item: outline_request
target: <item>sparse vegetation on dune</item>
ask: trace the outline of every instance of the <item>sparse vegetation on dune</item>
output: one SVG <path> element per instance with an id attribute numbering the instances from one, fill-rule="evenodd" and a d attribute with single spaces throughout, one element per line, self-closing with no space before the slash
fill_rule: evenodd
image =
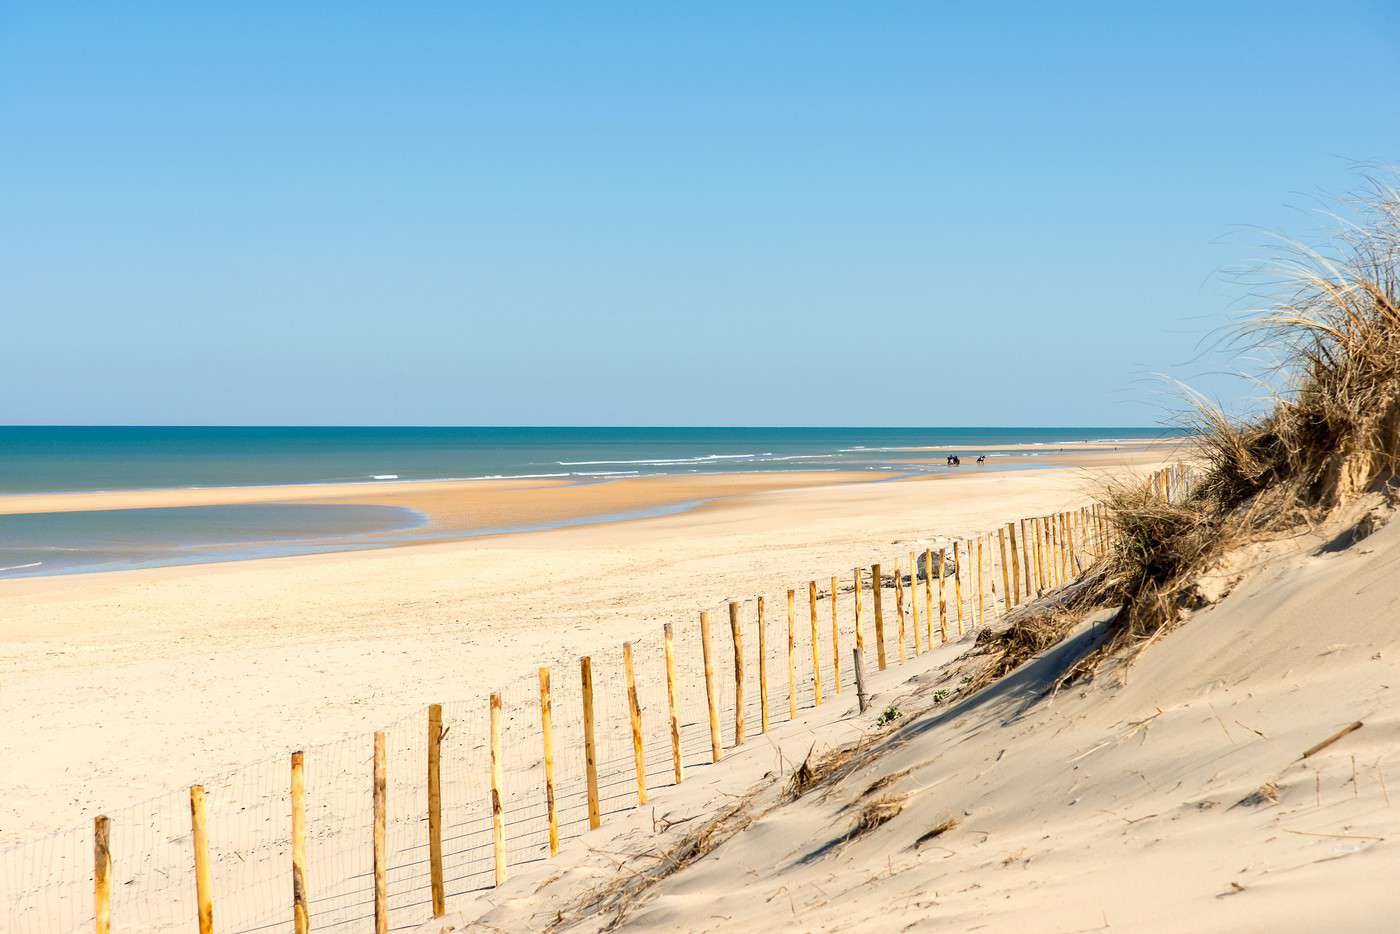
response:
<path id="1" fill-rule="evenodd" d="M 1092 675 L 1105 661 L 1134 654 L 1204 601 L 1197 582 L 1226 552 L 1256 536 L 1319 521 L 1367 491 L 1388 491 L 1400 468 L 1400 192 L 1377 183 L 1366 200 L 1361 218 L 1336 240 L 1336 258 L 1302 248 L 1286 268 L 1290 286 L 1272 308 L 1246 322 L 1238 334 L 1242 345 L 1269 352 L 1279 362 L 1273 375 L 1281 384 L 1271 411 L 1258 419 L 1236 420 L 1200 396 L 1193 398 L 1194 482 L 1173 502 L 1166 502 L 1141 483 L 1124 483 L 1107 489 L 1103 498 L 1116 533 L 1112 550 L 1072 589 L 1013 614 L 1010 625 L 979 640 L 992 659 L 972 684 L 976 688 L 1009 672 L 1028 658 L 1056 643 L 1091 609 L 1118 607 L 1103 629 L 1102 637 L 1061 675 L 1060 684 Z"/>

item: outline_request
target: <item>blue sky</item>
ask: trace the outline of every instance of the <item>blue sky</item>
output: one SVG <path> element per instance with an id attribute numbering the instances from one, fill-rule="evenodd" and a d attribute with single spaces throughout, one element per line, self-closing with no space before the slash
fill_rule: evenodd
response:
<path id="1" fill-rule="evenodd" d="M 1243 363 L 1200 346 L 1250 300 L 1232 271 L 1269 254 L 1268 230 L 1313 236 L 1328 198 L 1357 187 L 1356 163 L 1400 163 L 1400 12 L 1387 3 L 1105 5 L 878 3 L 628 5 L 574 4 L 71 4 L 7 2 L 0 19 L 0 423 L 347 424 L 1155 424 L 1170 403 L 1153 374 L 1169 373 L 1241 403 L 1250 391 L 1213 374 Z"/>

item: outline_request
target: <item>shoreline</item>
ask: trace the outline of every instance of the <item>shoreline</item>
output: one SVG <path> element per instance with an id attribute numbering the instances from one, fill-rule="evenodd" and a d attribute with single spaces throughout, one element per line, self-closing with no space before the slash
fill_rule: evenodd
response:
<path id="1" fill-rule="evenodd" d="M 737 496 L 819 487 L 983 479 L 1007 474 L 1152 461 L 1173 447 L 1084 443 L 1016 454 L 993 455 L 986 463 L 947 467 L 937 458 L 892 459 L 878 468 L 733 470 L 560 479 L 556 478 L 359 482 L 0 495 L 0 515 L 33 521 L 12 523 L 0 540 L 0 596 L 17 581 L 294 557 L 394 549 L 574 527 L 643 521 L 665 515 L 719 508 Z M 365 526 L 353 511 L 371 508 L 410 512 L 418 521 L 393 528 Z M 241 529 L 230 538 L 210 541 L 206 529 Z M 183 537 L 162 532 L 174 526 L 191 530 Z"/>

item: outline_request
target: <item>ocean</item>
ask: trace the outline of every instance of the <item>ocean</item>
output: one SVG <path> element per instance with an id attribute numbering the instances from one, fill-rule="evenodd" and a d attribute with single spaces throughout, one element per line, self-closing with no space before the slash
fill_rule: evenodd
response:
<path id="1" fill-rule="evenodd" d="M 934 447 L 941 453 L 965 453 L 974 446 L 1037 444 L 1050 448 L 1062 442 L 1113 439 L 1133 440 L 1168 437 L 1175 433 L 1159 427 L 947 428 L 579 428 L 517 427 L 430 428 L 369 427 L 0 427 L 0 493 L 265 485 L 332 482 L 533 477 L 597 477 L 684 472 L 885 468 L 899 448 Z"/>
<path id="2" fill-rule="evenodd" d="M 1176 433 L 1159 427 L 813 428 L 285 427 L 78 427 L 0 427 L 0 494 L 454 479 L 557 478 L 562 482 L 592 483 L 645 475 L 747 471 L 880 470 L 893 476 L 946 469 L 939 464 L 913 464 L 911 448 L 933 448 L 935 456 L 958 453 L 965 461 L 1015 445 L 1034 445 L 998 467 L 1035 467 L 1035 457 L 1067 442 L 1165 438 Z M 412 510 L 391 506 L 267 504 L 0 515 L 0 579 L 195 563 L 386 546 L 411 539 L 425 518 Z M 613 521 L 631 516 L 597 516 L 592 521 Z"/>

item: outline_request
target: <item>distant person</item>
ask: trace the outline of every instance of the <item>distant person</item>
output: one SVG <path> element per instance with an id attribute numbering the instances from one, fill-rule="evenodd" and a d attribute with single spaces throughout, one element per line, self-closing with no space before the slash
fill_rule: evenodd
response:
<path id="1" fill-rule="evenodd" d="M 979 464 L 984 464 L 986 461 L 986 455 L 982 455 L 977 458 L 976 463 Z"/>

